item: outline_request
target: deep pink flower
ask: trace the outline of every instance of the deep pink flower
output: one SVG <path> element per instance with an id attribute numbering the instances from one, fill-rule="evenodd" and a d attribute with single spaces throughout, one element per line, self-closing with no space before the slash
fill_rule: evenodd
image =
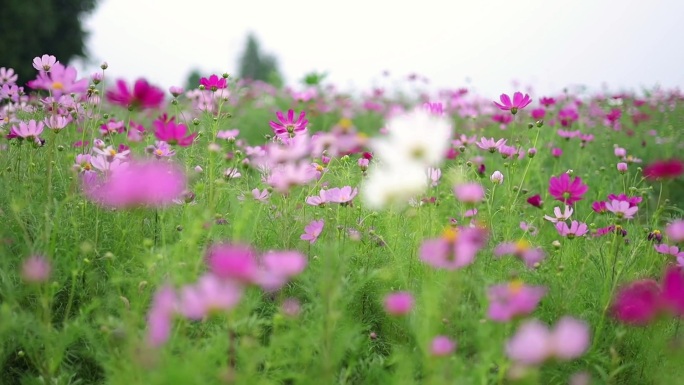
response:
<path id="1" fill-rule="evenodd" d="M 221 77 L 220 78 L 214 74 L 208 78 L 202 77 L 200 80 L 200 85 L 203 85 L 207 89 L 211 90 L 213 93 L 219 89 L 225 89 L 227 85 L 225 78 Z"/>
<path id="2" fill-rule="evenodd" d="M 216 276 L 223 279 L 231 279 L 239 282 L 248 283 L 253 283 L 257 276 L 259 268 L 254 250 L 249 246 L 238 244 L 230 244 L 220 243 L 211 246 L 207 251 L 205 258 L 206 263 L 212 273 Z"/>
<path id="3" fill-rule="evenodd" d="M 555 147 L 551 149 L 551 155 L 556 158 L 561 157 L 563 153 L 562 149 Z"/>
<path id="4" fill-rule="evenodd" d="M 580 118 L 577 110 L 573 107 L 565 108 L 561 109 L 558 113 L 558 118 L 560 122 L 563 127 L 568 127 L 572 125 L 576 121 Z"/>
<path id="5" fill-rule="evenodd" d="M 531 117 L 535 120 L 539 120 L 544 118 L 546 113 L 546 110 L 543 108 L 536 108 L 538 109 L 533 109 L 531 112 Z"/>
<path id="6" fill-rule="evenodd" d="M 103 180 L 90 184 L 83 184 L 84 194 L 95 202 L 104 206 L 113 207 L 151 206 L 156 207 L 169 204 L 182 195 L 186 188 L 186 182 L 184 173 L 174 165 L 168 163 L 155 161 L 129 161 L 113 170 L 110 166 L 108 173 Z"/>
<path id="7" fill-rule="evenodd" d="M 138 79 L 133 86 L 133 91 L 129 90 L 128 86 L 124 80 L 117 80 L 115 88 L 109 89 L 106 93 L 107 100 L 114 104 L 133 109 L 138 109 L 159 108 L 164 100 L 164 91 L 157 87 L 151 85 L 144 79 Z"/>
<path id="8" fill-rule="evenodd" d="M 622 193 L 618 195 L 613 194 L 609 194 L 607 197 L 608 201 L 614 200 L 627 202 L 629 203 L 629 207 L 633 207 L 638 205 L 642 201 L 642 197 L 637 196 L 631 197 L 630 197 L 623 193 Z"/>
<path id="9" fill-rule="evenodd" d="M 503 322 L 507 322 L 515 317 L 529 314 L 536 308 L 539 302 L 546 292 L 546 288 L 539 286 L 527 286 L 518 280 L 505 284 L 490 286 L 487 292 L 487 296 L 489 300 L 488 317 L 494 321 Z"/>
<path id="10" fill-rule="evenodd" d="M 549 181 L 549 192 L 555 199 L 565 203 L 571 205 L 575 202 L 583 199 L 583 195 L 588 191 L 588 186 L 582 183 L 582 179 L 579 177 L 575 177 L 571 183 L 570 177 L 567 173 L 563 173 L 560 177 L 551 177 Z"/>
<path id="11" fill-rule="evenodd" d="M 649 180 L 677 178 L 684 173 L 684 162 L 678 159 L 673 158 L 673 159 L 657 161 L 650 164 L 643 169 L 643 174 L 645 178 Z"/>
<path id="12" fill-rule="evenodd" d="M 45 282 L 49 279 L 51 271 L 51 266 L 48 260 L 44 257 L 40 255 L 35 255 L 25 259 L 22 265 L 21 275 L 24 281 L 31 283 L 41 283 Z"/>
<path id="13" fill-rule="evenodd" d="M 308 224 L 305 228 L 305 233 L 300 236 L 300 239 L 308 241 L 312 244 L 315 243 L 322 231 L 324 226 L 324 221 L 320 220 L 318 221 L 314 220 Z"/>
<path id="14" fill-rule="evenodd" d="M 408 314 L 412 309 L 414 305 L 414 299 L 412 294 L 408 292 L 395 292 L 387 295 L 384 300 L 384 305 L 385 309 L 389 314 L 397 316 L 404 315 Z"/>
<path id="15" fill-rule="evenodd" d="M 85 92 L 88 86 L 88 79 L 84 78 L 76 81 L 77 73 L 75 68 L 70 66 L 66 67 L 60 63 L 56 63 L 49 72 L 39 72 L 36 79 L 27 83 L 32 89 L 41 89 L 49 91 L 52 97 L 57 98 L 63 95 Z"/>
<path id="16" fill-rule="evenodd" d="M 184 123 L 175 123 L 175 117 L 168 119 L 158 119 L 153 122 L 154 132 L 157 139 L 164 141 L 172 145 L 176 144 L 182 147 L 186 147 L 191 145 L 198 133 L 189 134 L 187 126 Z"/>
<path id="17" fill-rule="evenodd" d="M 287 118 L 280 111 L 275 113 L 279 122 L 271 121 L 269 123 L 275 134 L 280 138 L 285 139 L 294 137 L 307 132 L 307 127 L 308 121 L 305 117 L 307 112 L 302 111 L 296 121 L 294 119 L 294 111 L 290 109 L 287 114 Z"/>
<path id="18" fill-rule="evenodd" d="M 542 207 L 543 202 L 540 195 L 539 194 L 535 194 L 537 195 L 532 196 L 527 199 L 527 203 L 535 207 L 540 208 Z"/>
<path id="19" fill-rule="evenodd" d="M 510 110 L 511 114 L 516 114 L 520 108 L 522 109 L 531 103 L 531 99 L 528 94 L 523 95 L 521 92 L 515 92 L 513 96 L 513 101 L 507 94 L 501 94 L 500 97 L 501 104 L 494 102 L 495 105 L 502 110 Z"/>
<path id="20" fill-rule="evenodd" d="M 659 309 L 659 300 L 661 293 L 660 287 L 656 281 L 648 279 L 633 282 L 620 290 L 613 301 L 611 308 L 612 315 L 620 321 L 628 324 L 643 325 L 647 324 L 655 318 Z"/>
<path id="21" fill-rule="evenodd" d="M 597 213 L 602 214 L 607 212 L 606 202 L 604 201 L 594 201 L 591 207 L 593 211 Z"/>
<path id="22" fill-rule="evenodd" d="M 663 279 L 661 300 L 663 304 L 664 308 L 668 310 L 678 317 L 684 316 L 684 275 L 682 269 L 678 267 L 672 267 L 667 270 Z"/>
<path id="23" fill-rule="evenodd" d="M 677 246 L 672 245 L 672 246 L 665 244 L 657 244 L 659 245 L 654 245 L 654 248 L 658 253 L 668 255 L 672 255 L 673 257 L 680 258 L 684 258 L 684 251 L 680 251 L 679 247 Z"/>
<path id="24" fill-rule="evenodd" d="M 553 97 L 544 97 L 540 98 L 540 104 L 541 104 L 546 107 L 548 107 L 553 105 L 557 102 L 556 101 Z"/>

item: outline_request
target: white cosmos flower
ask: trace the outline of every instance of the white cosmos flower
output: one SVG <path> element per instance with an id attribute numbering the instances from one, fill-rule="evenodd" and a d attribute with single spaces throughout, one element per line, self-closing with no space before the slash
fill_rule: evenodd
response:
<path id="1" fill-rule="evenodd" d="M 404 205 L 412 198 L 414 198 L 424 192 L 427 186 L 424 169 L 415 165 L 408 164 L 402 167 L 376 167 L 371 169 L 361 189 L 361 197 L 366 207 L 373 209 L 381 209 L 386 206 L 395 205 Z"/>
<path id="2" fill-rule="evenodd" d="M 452 126 L 448 118 L 436 115 L 422 108 L 417 108 L 409 112 L 392 116 L 386 123 L 387 135 L 372 141 L 371 145 L 375 156 L 393 168 L 408 163 L 414 163 L 424 168 L 438 165 L 443 159 L 451 142 Z"/>

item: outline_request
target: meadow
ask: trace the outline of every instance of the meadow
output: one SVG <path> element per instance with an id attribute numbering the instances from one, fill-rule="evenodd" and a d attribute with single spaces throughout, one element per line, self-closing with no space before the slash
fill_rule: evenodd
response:
<path id="1" fill-rule="evenodd" d="M 406 92 L 376 89 L 351 96 L 321 82 L 280 90 L 262 82 L 237 81 L 226 74 L 207 74 L 193 90 L 109 78 L 106 62 L 99 73 L 83 75 L 46 54 L 35 59 L 36 79 L 17 79 L 9 67 L 0 70 L 0 384 L 608 384 L 684 384 L 684 330 L 679 331 L 684 304 L 684 248 L 682 135 L 684 96 L 677 90 L 654 89 L 625 93 L 539 95 L 505 89 L 494 100 L 457 88 L 431 94 L 419 92 L 419 78 L 405 78 Z"/>

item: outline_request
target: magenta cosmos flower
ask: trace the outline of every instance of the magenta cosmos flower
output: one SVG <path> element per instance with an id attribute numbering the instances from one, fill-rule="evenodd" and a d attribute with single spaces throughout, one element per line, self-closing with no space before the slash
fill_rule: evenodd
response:
<path id="1" fill-rule="evenodd" d="M 174 165 L 165 162 L 151 161 L 130 161 L 114 169 L 109 168 L 109 172 L 102 181 L 92 180 L 83 183 L 84 194 L 93 201 L 104 206 L 124 208 L 138 206 L 149 206 L 156 207 L 168 205 L 181 196 L 186 188 L 186 179 L 182 171 Z"/>
<path id="2" fill-rule="evenodd" d="M 303 134 L 307 132 L 307 127 L 308 121 L 305 117 L 307 112 L 302 111 L 296 121 L 294 119 L 294 112 L 291 108 L 287 113 L 287 117 L 284 116 L 282 112 L 275 112 L 279 122 L 271 121 L 269 123 L 274 132 L 279 138 L 286 139 L 294 137 L 300 134 Z"/>
<path id="3" fill-rule="evenodd" d="M 620 290 L 616 296 L 611 307 L 612 315 L 620 321 L 625 323 L 637 325 L 646 325 L 662 312 L 668 312 L 678 317 L 684 316 L 684 273 L 680 267 L 670 267 L 665 273 L 661 285 L 651 279 L 635 281 Z"/>
<path id="4" fill-rule="evenodd" d="M 160 107 L 164 99 L 164 91 L 157 87 L 151 85 L 144 79 L 138 79 L 135 83 L 131 91 L 125 81 L 120 79 L 116 83 L 116 87 L 109 89 L 106 93 L 107 100 L 114 104 L 116 104 L 131 109 L 141 109 L 156 108 Z"/>
<path id="5" fill-rule="evenodd" d="M 168 119 L 163 117 L 154 121 L 153 124 L 155 137 L 172 145 L 176 144 L 182 147 L 186 147 L 191 145 L 198 133 L 189 134 L 187 126 L 182 123 L 176 123 L 175 117 Z"/>
<path id="6" fill-rule="evenodd" d="M 495 285 L 488 288 L 487 295 L 489 300 L 488 317 L 494 321 L 503 322 L 507 322 L 517 316 L 530 314 L 537 306 L 541 299 L 546 294 L 546 288 L 539 286 L 525 286 L 522 281 L 516 280 L 507 284 Z"/>
<path id="7" fill-rule="evenodd" d="M 670 159 L 668 160 L 662 160 L 654 162 L 646 166 L 643 170 L 644 177 L 649 180 L 666 179 L 672 179 L 681 176 L 684 172 L 684 162 L 678 159 Z"/>
<path id="8" fill-rule="evenodd" d="M 256 279 L 259 269 L 255 251 L 249 246 L 238 244 L 228 244 L 220 243 L 211 246 L 207 251 L 205 258 L 206 263 L 213 274 L 222 279 L 228 279 L 245 283 L 252 283 Z"/>
<path id="9" fill-rule="evenodd" d="M 66 67 L 60 63 L 56 63 L 51 68 L 50 72 L 41 71 L 35 80 L 30 81 L 28 84 L 32 89 L 41 89 L 49 91 L 52 97 L 57 98 L 63 95 L 67 95 L 73 93 L 80 93 L 86 91 L 88 84 L 87 77 L 76 81 L 77 73 L 75 68 L 70 66 Z"/>
<path id="10" fill-rule="evenodd" d="M 412 294 L 408 292 L 402 291 L 388 294 L 384 300 L 384 305 L 385 309 L 389 314 L 397 316 L 404 315 L 408 314 L 412 309 L 414 305 L 414 299 Z"/>
<path id="11" fill-rule="evenodd" d="M 582 183 L 582 179 L 579 177 L 575 177 L 571 182 L 570 177 L 567 173 L 563 173 L 560 177 L 551 177 L 549 181 L 549 192 L 555 199 L 565 203 L 571 205 L 575 202 L 583 199 L 583 195 L 588 191 L 588 186 Z"/>
<path id="12" fill-rule="evenodd" d="M 216 74 L 209 76 L 209 78 L 203 77 L 200 80 L 200 85 L 204 86 L 205 88 L 211 90 L 213 93 L 219 89 L 226 89 L 227 85 L 226 79 L 222 77 L 219 78 Z"/>
<path id="13" fill-rule="evenodd" d="M 304 229 L 305 233 L 300 236 L 300 239 L 308 241 L 312 244 L 316 242 L 317 238 L 319 237 L 322 232 L 324 225 L 324 220 L 317 220 L 319 221 L 314 220 L 309 223 Z"/>
<path id="14" fill-rule="evenodd" d="M 502 110 L 510 110 L 511 114 L 516 114 L 520 108 L 521 110 L 532 102 L 532 100 L 527 93 L 523 96 L 522 92 L 515 92 L 513 96 L 513 101 L 507 94 L 501 94 L 500 97 L 501 104 L 494 102 L 495 105 Z"/>

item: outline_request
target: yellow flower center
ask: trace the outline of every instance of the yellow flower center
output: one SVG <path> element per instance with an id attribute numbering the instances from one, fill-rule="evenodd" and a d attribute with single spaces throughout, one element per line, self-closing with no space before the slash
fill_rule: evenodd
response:
<path id="1" fill-rule="evenodd" d="M 519 239 L 515 244 L 516 252 L 523 252 L 530 249 L 530 244 L 527 240 L 523 239 Z"/>
<path id="2" fill-rule="evenodd" d="M 83 165 L 83 169 L 87 171 L 91 170 L 92 167 L 90 163 L 86 163 Z"/>
<path id="3" fill-rule="evenodd" d="M 350 119 L 346 118 L 342 118 L 338 123 L 341 128 L 345 130 L 347 130 L 351 127 L 353 123 Z"/>
<path id="4" fill-rule="evenodd" d="M 56 81 L 58 82 L 53 82 L 52 87 L 53 89 L 58 90 L 63 90 L 64 88 L 64 84 L 62 82 Z"/>
<path id="5" fill-rule="evenodd" d="M 325 168 L 321 165 L 317 164 L 316 165 L 315 167 L 317 171 L 322 172 L 324 169 Z"/>
<path id="6" fill-rule="evenodd" d="M 510 292 L 514 294 L 518 294 L 523 289 L 524 285 L 523 281 L 519 279 L 514 279 L 516 280 L 511 281 L 508 286 Z"/>
<path id="7" fill-rule="evenodd" d="M 110 155 L 113 156 L 117 155 L 117 151 L 113 149 L 110 149 L 109 152 Z"/>
<path id="8" fill-rule="evenodd" d="M 163 154 L 162 150 L 161 149 L 157 149 L 156 148 L 155 153 L 158 156 L 162 156 Z"/>
<path id="9" fill-rule="evenodd" d="M 442 238 L 446 241 L 450 243 L 452 243 L 456 241 L 458 237 L 458 230 L 453 228 L 447 228 L 443 231 L 442 236 Z"/>

